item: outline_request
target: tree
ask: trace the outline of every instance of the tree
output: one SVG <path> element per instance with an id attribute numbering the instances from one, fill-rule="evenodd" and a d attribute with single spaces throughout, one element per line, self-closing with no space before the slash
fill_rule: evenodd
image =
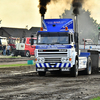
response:
<path id="1" fill-rule="evenodd" d="M 97 44 L 98 42 L 98 34 L 99 32 L 98 27 L 100 26 L 97 22 L 97 21 L 90 17 L 91 13 L 91 12 L 87 10 L 86 12 L 84 9 L 80 9 L 80 14 L 78 16 L 78 26 L 79 38 L 79 42 L 81 45 L 83 37 L 85 39 L 92 39 L 94 42 L 95 43 Z M 70 18 L 74 19 L 73 9 L 72 8 L 69 10 L 65 10 L 63 14 L 59 16 L 62 18 Z"/>

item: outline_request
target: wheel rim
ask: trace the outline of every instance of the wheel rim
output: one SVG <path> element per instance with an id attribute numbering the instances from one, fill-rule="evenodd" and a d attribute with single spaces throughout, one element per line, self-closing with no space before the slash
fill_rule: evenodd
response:
<path id="1" fill-rule="evenodd" d="M 29 56 L 29 52 L 26 52 L 26 56 Z"/>

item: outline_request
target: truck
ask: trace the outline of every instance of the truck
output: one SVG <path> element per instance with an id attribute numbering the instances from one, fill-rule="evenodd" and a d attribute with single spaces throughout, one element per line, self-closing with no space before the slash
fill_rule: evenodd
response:
<path id="1" fill-rule="evenodd" d="M 16 44 L 19 43 L 20 43 L 20 38 L 18 37 L 10 37 L 9 36 L 8 41 L 9 46 L 10 44 L 11 50 L 10 49 L 11 53 L 16 49 Z"/>
<path id="2" fill-rule="evenodd" d="M 22 57 L 27 57 L 34 56 L 34 52 L 36 44 L 36 42 L 37 38 L 33 38 L 34 43 L 35 44 L 31 45 L 31 37 L 25 37 L 24 39 L 23 37 L 21 43 L 17 43 L 16 46 L 16 48 L 13 54 L 14 54 L 14 56 L 22 55 L 20 56 Z"/>
<path id="3" fill-rule="evenodd" d="M 7 46 L 8 42 L 7 41 L 7 37 L 4 37 L 0 36 L 0 44 L 5 45 Z"/>
<path id="4" fill-rule="evenodd" d="M 92 73 L 91 60 L 90 53 L 88 52 L 81 52 L 79 49 L 79 56 L 78 53 L 76 50 L 74 28 L 73 19 L 67 18 L 65 19 L 44 19 L 40 31 L 37 32 L 37 43 L 35 51 L 35 55 L 36 69 L 37 73 L 38 71 L 39 76 L 45 76 L 47 71 L 49 71 L 52 75 L 52 73 L 54 74 L 62 72 L 70 72 L 70 74 L 73 78 L 74 77 L 78 76 L 78 73 L 79 71 L 85 74 L 90 75 Z M 33 43 L 32 41 L 31 44 Z"/>

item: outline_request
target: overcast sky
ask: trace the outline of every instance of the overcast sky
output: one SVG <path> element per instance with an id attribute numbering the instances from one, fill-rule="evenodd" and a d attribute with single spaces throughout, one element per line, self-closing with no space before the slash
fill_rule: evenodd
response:
<path id="1" fill-rule="evenodd" d="M 39 8 L 38 7 L 39 3 L 38 1 L 40 0 L 0 0 L 0 19 L 2 20 L 1 23 L 1 27 L 10 27 L 25 28 L 27 24 L 29 28 L 33 26 L 39 26 L 39 28 L 41 24 L 41 20 L 39 12 Z M 60 16 L 64 11 L 64 9 L 70 9 L 70 6 L 71 0 L 59 0 L 59 2 L 55 3 L 51 2 L 47 7 L 47 11 L 45 17 L 46 18 L 59 18 L 59 14 Z M 97 20 L 98 23 L 100 23 L 100 0 L 85 0 L 85 4 L 84 2 L 83 7 L 86 10 L 90 10 L 91 12 L 91 17 L 92 17 L 96 20 Z M 65 2 L 68 1 L 70 2 Z"/>

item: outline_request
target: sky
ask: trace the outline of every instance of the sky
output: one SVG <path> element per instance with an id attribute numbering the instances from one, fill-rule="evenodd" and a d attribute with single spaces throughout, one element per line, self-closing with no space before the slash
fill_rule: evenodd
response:
<path id="1" fill-rule="evenodd" d="M 41 25 L 41 16 L 39 12 L 39 6 L 38 8 L 39 3 L 39 0 L 0 0 L 0 20 L 2 20 L 0 26 L 3 27 L 11 27 L 22 28 L 26 28 L 26 27 L 28 24 L 28 28 L 35 27 L 40 27 Z M 65 9 L 70 10 L 71 4 L 71 0 L 57 0 L 59 1 L 55 3 L 53 2 L 49 3 L 49 5 L 47 5 L 47 11 L 45 15 L 45 18 L 59 18 L 59 14 L 60 16 L 64 11 Z M 91 13 L 91 17 L 93 17 L 96 21 L 97 19 L 97 23 L 100 23 L 100 0 L 83 0 L 85 1 L 82 7 L 83 8 L 86 10 L 89 10 Z"/>

